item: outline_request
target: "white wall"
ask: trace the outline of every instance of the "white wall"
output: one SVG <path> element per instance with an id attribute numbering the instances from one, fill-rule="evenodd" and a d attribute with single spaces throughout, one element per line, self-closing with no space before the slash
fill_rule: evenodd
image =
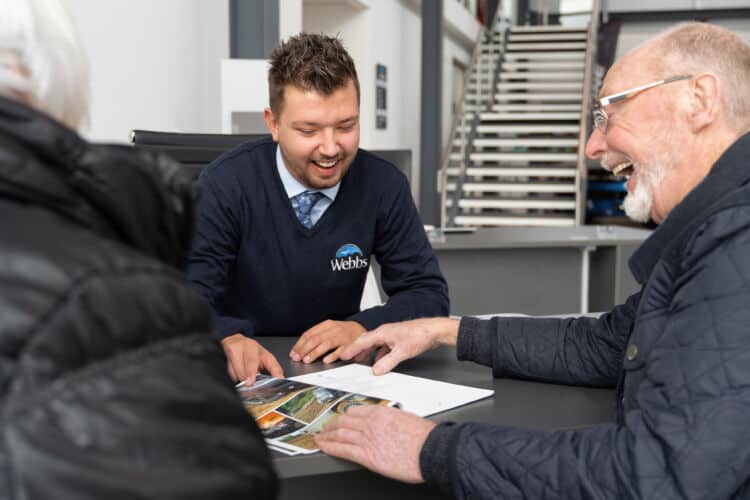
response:
<path id="1" fill-rule="evenodd" d="M 299 33 L 302 29 L 302 0 L 279 0 L 279 39 L 285 39 L 292 35 Z"/>
<path id="2" fill-rule="evenodd" d="M 129 140 L 129 131 L 134 128 L 179 131 L 220 132 L 220 60 L 229 56 L 229 9 L 227 0 L 131 0 L 124 2 L 93 0 L 65 0 L 77 25 L 89 57 L 92 88 L 91 124 L 86 135 L 93 140 L 124 142 Z"/>

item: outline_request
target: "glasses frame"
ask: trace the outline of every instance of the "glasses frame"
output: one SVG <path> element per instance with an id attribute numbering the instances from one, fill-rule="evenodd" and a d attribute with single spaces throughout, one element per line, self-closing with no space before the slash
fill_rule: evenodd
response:
<path id="1" fill-rule="evenodd" d="M 620 92 L 603 97 L 596 100 L 592 111 L 594 128 L 604 133 L 606 132 L 609 118 L 603 107 L 616 103 L 621 102 L 636 96 L 645 91 L 659 86 L 678 81 L 687 80 L 691 79 L 694 75 L 680 75 L 652 82 Z"/>

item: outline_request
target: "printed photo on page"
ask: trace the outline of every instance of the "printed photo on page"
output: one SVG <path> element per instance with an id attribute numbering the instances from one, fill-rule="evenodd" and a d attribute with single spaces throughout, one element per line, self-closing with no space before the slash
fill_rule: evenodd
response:
<path id="1" fill-rule="evenodd" d="M 312 453 L 319 451 L 312 437 L 335 417 L 346 412 L 349 407 L 360 405 L 374 405 L 399 406 L 394 402 L 389 400 L 283 379 L 266 376 L 258 376 L 255 384 L 251 386 L 238 386 L 237 390 L 246 409 L 255 419 L 270 448 L 287 454 Z"/>

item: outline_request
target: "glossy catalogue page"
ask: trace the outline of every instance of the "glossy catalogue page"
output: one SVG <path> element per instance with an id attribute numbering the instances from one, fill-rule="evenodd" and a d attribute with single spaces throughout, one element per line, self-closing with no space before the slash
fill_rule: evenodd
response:
<path id="1" fill-rule="evenodd" d="M 395 402 L 388 400 L 309 384 L 292 380 L 259 375 L 253 386 L 240 385 L 237 389 L 245 407 L 256 420 L 270 448 L 288 454 L 311 453 L 318 451 L 312 436 L 318 432 L 337 415 L 343 413 L 351 406 L 369 404 L 396 406 Z"/>

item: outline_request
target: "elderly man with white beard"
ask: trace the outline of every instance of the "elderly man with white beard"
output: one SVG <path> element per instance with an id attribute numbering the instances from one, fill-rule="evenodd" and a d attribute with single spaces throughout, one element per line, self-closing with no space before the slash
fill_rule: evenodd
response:
<path id="1" fill-rule="evenodd" d="M 750 232 L 750 47 L 730 31 L 709 24 L 691 23 L 677 26 L 638 47 L 616 63 L 607 74 L 594 113 L 594 128 L 587 145 L 587 155 L 617 174 L 629 176 L 625 212 L 636 221 L 651 218 L 660 225 L 631 258 L 630 267 L 642 289 L 600 318 L 494 318 L 489 320 L 436 318 L 385 325 L 363 335 L 341 354 L 344 360 L 374 346 L 381 349 L 373 370 L 377 375 L 393 369 L 398 363 L 440 345 L 456 346 L 458 358 L 490 366 L 495 376 L 512 376 L 569 384 L 616 387 L 616 422 L 584 429 L 548 432 L 475 423 L 434 423 L 390 407 L 354 407 L 327 427 L 316 439 L 323 452 L 352 460 L 387 476 L 407 482 L 424 482 L 458 498 L 660 498 L 750 498 Z"/>

